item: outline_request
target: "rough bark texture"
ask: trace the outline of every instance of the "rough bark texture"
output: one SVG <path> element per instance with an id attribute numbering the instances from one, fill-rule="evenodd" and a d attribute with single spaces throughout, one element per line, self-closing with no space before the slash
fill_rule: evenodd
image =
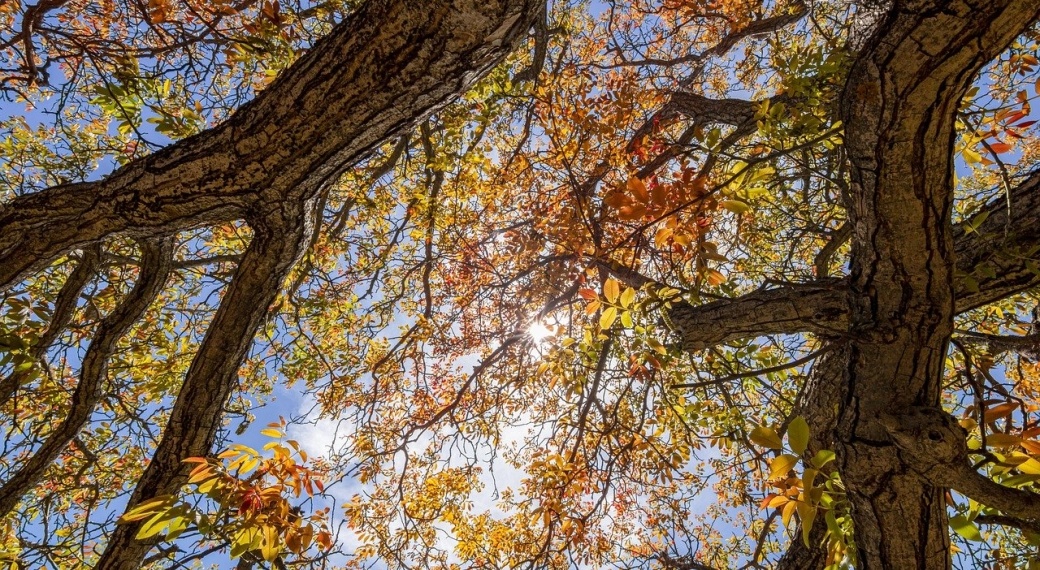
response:
<path id="1" fill-rule="evenodd" d="M 848 282 L 843 279 L 822 279 L 816 282 L 789 285 L 695 306 L 680 302 L 669 311 L 669 317 L 685 350 L 699 350 L 730 341 L 769 334 L 793 334 L 809 332 L 825 336 L 844 334 L 848 330 L 850 309 L 847 293 Z M 983 208 L 987 218 L 972 232 L 960 226 L 953 231 L 957 274 L 971 275 L 975 284 L 963 278 L 954 280 L 955 312 L 960 313 L 985 305 L 1040 284 L 1040 278 L 1026 263 L 1040 261 L 1040 255 L 1032 250 L 1040 241 L 1040 173 L 1034 173 L 1017 185 L 1007 197 L 1001 196 Z M 979 272 L 979 268 L 985 266 L 994 271 Z"/>
<path id="2" fill-rule="evenodd" d="M 847 206 L 853 229 L 850 286 L 850 341 L 843 381 L 847 393 L 839 409 L 836 444 L 840 471 L 852 504 L 859 565 L 863 568 L 946 568 L 951 565 L 944 489 L 916 475 L 903 460 L 876 419 L 884 412 L 917 406 L 938 407 L 944 363 L 954 315 L 954 250 L 951 217 L 953 197 L 953 149 L 955 118 L 960 101 L 979 69 L 1008 45 L 1040 13 L 1040 1 L 963 0 L 940 2 L 897 2 L 854 62 L 841 102 L 852 175 L 851 200 Z"/>
<path id="3" fill-rule="evenodd" d="M 226 123 L 132 163 L 99 182 L 59 186 L 16 199 L 0 207 L 0 290 L 66 252 L 118 234 L 146 240 L 200 225 L 246 219 L 255 232 L 190 368 L 155 453 L 132 495 L 130 506 L 150 497 L 176 492 L 187 475 L 181 460 L 209 453 L 221 423 L 223 406 L 237 382 L 239 368 L 286 277 L 312 236 L 317 197 L 342 171 L 464 90 L 515 48 L 544 6 L 537 0 L 439 0 L 424 2 L 371 0 L 317 44 L 255 100 L 235 113 Z M 114 325 L 96 341 L 98 357 L 84 363 L 83 397 L 77 399 L 68 429 L 92 408 L 107 356 L 124 329 Z M 139 525 L 117 526 L 97 566 L 106 569 L 138 568 L 151 545 L 134 540 Z M 11 498 L 39 473 L 34 462 L 4 486 Z M 50 453 L 36 456 L 44 466 Z M 68 288 L 83 287 L 76 278 Z"/>
<path id="4" fill-rule="evenodd" d="M 63 421 L 24 465 L 0 486 L 0 517 L 5 517 L 25 494 L 43 477 L 45 471 L 83 428 L 101 399 L 108 373 L 108 361 L 122 338 L 142 316 L 162 291 L 172 267 L 173 239 L 165 239 L 155 243 L 148 242 L 142 243 L 142 260 L 140 274 L 133 288 L 117 307 L 99 323 L 96 333 L 83 359 L 79 381 Z M 81 289 L 80 280 L 69 279 Z"/>
<path id="5" fill-rule="evenodd" d="M 221 125 L 130 164 L 100 182 L 65 185 L 17 198 L 0 208 L 0 290 L 69 250 L 118 233 L 141 237 L 164 235 L 198 225 L 242 219 L 252 210 L 287 198 L 306 201 L 353 163 L 465 89 L 511 51 L 534 21 L 540 2 L 533 0 L 437 0 L 420 2 L 375 0 L 367 2 L 281 75 L 267 90 Z"/>
<path id="6" fill-rule="evenodd" d="M 159 444 L 130 499 L 130 508 L 139 502 L 156 496 L 175 493 L 186 480 L 189 469 L 182 462 L 185 458 L 209 454 L 221 423 L 224 405 L 238 380 L 238 370 L 250 347 L 257 330 L 265 319 L 289 272 L 304 251 L 313 231 L 314 203 L 287 201 L 282 210 L 268 213 L 263 219 L 251 222 L 254 235 L 196 354 L 189 369 Z M 133 539 L 141 523 L 117 526 L 97 567 L 107 569 L 130 569 L 139 567 L 152 544 Z"/>
<path id="7" fill-rule="evenodd" d="M 679 304 L 669 314 L 686 350 L 694 350 L 752 335 L 812 332 L 836 344 L 817 362 L 795 411 L 812 425 L 808 456 L 823 448 L 835 449 L 853 508 L 859 562 L 862 568 L 946 568 L 951 564 L 943 489 L 949 486 L 1033 525 L 1040 515 L 1037 496 L 1000 487 L 969 468 L 961 432 L 938 412 L 940 383 L 954 313 L 978 307 L 1040 283 L 1025 262 L 1040 239 L 1040 174 L 1031 175 L 1012 191 L 1010 211 L 1003 200 L 989 205 L 990 217 L 972 233 L 951 226 L 954 118 L 963 93 L 979 69 L 1040 15 L 1040 0 L 909 0 L 895 3 L 856 59 L 841 102 L 853 178 L 848 204 L 852 249 L 851 276 L 756 292 L 695 307 Z M 203 224 L 245 219 L 255 232 L 188 372 L 156 452 L 131 497 L 130 506 L 150 497 L 175 492 L 187 476 L 181 460 L 210 452 L 240 366 L 291 269 L 307 247 L 322 189 L 347 167 L 459 93 L 512 49 L 545 7 L 536 0 L 371 0 L 290 68 L 270 88 L 220 126 L 122 168 L 103 181 L 56 187 L 0 205 L 0 290 L 77 247 L 86 251 L 59 297 L 52 327 L 58 335 L 98 262 L 94 246 L 117 233 L 148 241 Z M 70 416 L 38 454 L 0 488 L 0 514 L 9 510 L 93 409 L 109 355 L 169 271 L 169 254 L 156 270 L 145 257 L 141 280 L 122 306 L 106 319 L 87 353 Z M 696 120 L 748 125 L 753 107 L 736 100 L 715 101 L 679 92 L 667 110 Z M 124 570 L 139 567 L 151 545 L 133 540 L 138 524 L 116 527 L 97 567 Z M 823 567 L 826 552 L 795 541 L 779 564 L 784 569 Z M 770 29 L 798 20 L 806 10 L 799 4 L 797 12 L 768 23 Z M 20 384 L 10 378 L 0 384 L 0 402 Z M 919 449 L 934 431 L 947 447 Z M 48 331 L 39 354 L 55 339 Z M 974 281 L 954 278 L 957 271 L 973 276 Z M 822 542 L 821 524 L 810 535 Z"/>

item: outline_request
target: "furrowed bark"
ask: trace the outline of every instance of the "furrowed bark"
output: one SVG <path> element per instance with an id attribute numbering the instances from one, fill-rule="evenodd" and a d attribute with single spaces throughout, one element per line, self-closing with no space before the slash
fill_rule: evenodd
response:
<path id="1" fill-rule="evenodd" d="M 851 166 L 852 184 L 848 207 L 853 230 L 849 295 L 851 340 L 843 380 L 849 392 L 839 408 L 836 447 L 839 468 L 852 506 L 860 568 L 947 568 L 951 565 L 944 490 L 916 475 L 875 419 L 888 411 L 916 406 L 938 407 L 944 363 L 954 315 L 954 236 L 951 220 L 953 196 L 953 148 L 956 114 L 962 97 L 979 70 L 1040 15 L 1040 0 L 897 1 L 852 67 L 842 98 L 842 114 Z"/>
<path id="2" fill-rule="evenodd" d="M 55 301 L 51 319 L 46 330 L 31 350 L 31 359 L 38 361 L 44 357 L 47 351 L 63 332 L 71 320 L 81 293 L 86 286 L 95 275 L 101 259 L 100 247 L 90 247 L 83 250 L 80 261 L 62 286 Z M 0 380 L 0 408 L 16 395 L 18 388 L 31 374 L 27 371 L 12 374 Z"/>
<path id="3" fill-rule="evenodd" d="M 287 202 L 279 209 L 269 209 L 262 218 L 251 223 L 254 235 L 190 366 L 156 451 L 130 498 L 128 510 L 143 500 L 157 496 L 177 493 L 188 474 L 183 459 L 209 454 L 221 424 L 225 403 L 238 382 L 238 371 L 252 345 L 254 336 L 266 317 L 290 270 L 303 254 L 311 235 L 316 214 L 313 201 L 303 203 Z M 153 543 L 135 540 L 140 523 L 117 525 L 97 566 L 105 570 L 127 570 L 138 568 Z"/>
<path id="4" fill-rule="evenodd" d="M 802 457 L 806 465 L 821 450 L 832 450 L 837 420 L 836 410 L 847 395 L 847 386 L 839 381 L 848 358 L 848 345 L 842 341 L 833 341 L 841 344 L 835 345 L 815 363 L 791 416 L 802 416 L 811 427 L 809 442 Z M 828 564 L 828 554 L 825 542 L 827 527 L 823 516 L 817 516 L 810 531 L 809 546 L 802 541 L 800 531 L 791 533 L 792 538 L 787 549 L 777 564 L 777 570 L 803 570 L 824 569 Z M 824 469 L 826 473 L 835 468 L 833 462 Z"/>
<path id="5" fill-rule="evenodd" d="M 160 242 L 142 242 L 142 260 L 139 277 L 133 288 L 116 308 L 102 320 L 83 360 L 79 382 L 71 398 L 70 407 L 64 420 L 23 466 L 0 487 L 0 518 L 4 517 L 17 505 L 19 500 L 41 479 L 49 466 L 77 435 L 88 421 L 102 396 L 108 370 L 108 361 L 122 338 L 143 315 L 162 291 L 172 267 L 173 241 L 168 238 Z"/>
<path id="6" fill-rule="evenodd" d="M 0 290 L 10 286 L 27 273 L 37 270 L 64 252 L 116 233 L 139 237 L 162 235 L 201 225 L 243 219 L 252 208 L 286 199 L 307 200 L 349 166 L 393 136 L 401 133 L 479 79 L 515 47 L 532 24 L 545 0 L 432 0 L 423 2 L 371 0 L 316 44 L 268 88 L 221 125 L 127 165 L 101 181 L 58 186 L 17 198 L 0 207 Z"/>
<path id="7" fill-rule="evenodd" d="M 1012 190 L 1009 197 L 999 196 L 978 214 L 988 216 L 975 230 L 969 231 L 962 226 L 954 230 L 954 245 L 956 264 L 954 286 L 956 314 L 992 303 L 1040 284 L 1040 276 L 1030 268 L 1031 263 L 1040 263 L 1040 253 L 1032 251 L 1040 240 L 1040 171 L 1030 175 Z M 844 279 L 827 279 L 814 282 L 749 293 L 732 299 L 714 301 L 703 305 L 676 304 L 668 314 L 685 350 L 701 350 L 711 346 L 744 338 L 773 334 L 794 334 L 808 332 L 828 336 L 848 330 L 850 310 L 846 293 L 848 282 Z"/>
<path id="8" fill-rule="evenodd" d="M 878 420 L 901 452 L 907 455 L 910 463 L 919 476 L 935 485 L 952 488 L 983 505 L 997 509 L 1005 513 L 994 521 L 1019 527 L 1033 528 L 1040 524 L 1040 495 L 1028 491 L 1003 486 L 979 473 L 971 467 L 966 439 L 968 434 L 951 415 L 938 408 L 914 407 L 897 414 L 882 414 Z"/>

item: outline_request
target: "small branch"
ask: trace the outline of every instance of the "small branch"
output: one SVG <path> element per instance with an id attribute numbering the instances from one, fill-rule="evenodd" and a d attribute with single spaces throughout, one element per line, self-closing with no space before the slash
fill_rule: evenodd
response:
<path id="1" fill-rule="evenodd" d="M 830 350 L 834 345 L 828 344 L 822 348 L 798 359 L 779 365 L 756 370 L 728 375 L 714 380 L 694 383 L 673 384 L 671 388 L 678 389 L 694 389 L 716 385 L 739 379 L 769 374 L 801 366 L 809 363 Z"/>

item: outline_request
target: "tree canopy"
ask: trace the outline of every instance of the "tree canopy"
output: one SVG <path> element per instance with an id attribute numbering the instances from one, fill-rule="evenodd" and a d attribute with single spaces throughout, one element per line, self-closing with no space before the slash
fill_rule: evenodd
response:
<path id="1" fill-rule="evenodd" d="M 239 568 L 856 568 L 1040 567 L 1040 138 L 1031 104 L 1040 94 L 1040 0 L 217 0 L 18 0 L 0 4 L 0 412 L 4 419 L 0 460 L 0 567 L 132 569 L 235 565 Z"/>

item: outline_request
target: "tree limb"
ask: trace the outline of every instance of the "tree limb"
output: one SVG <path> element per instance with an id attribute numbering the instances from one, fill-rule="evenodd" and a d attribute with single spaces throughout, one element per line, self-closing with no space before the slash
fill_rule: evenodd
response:
<path id="1" fill-rule="evenodd" d="M 238 382 L 238 371 L 253 343 L 254 336 L 267 316 L 269 308 L 275 300 L 288 273 L 304 252 L 313 228 L 315 201 L 307 203 L 286 202 L 280 210 L 269 211 L 263 218 L 251 222 L 254 235 L 190 366 L 158 446 L 130 499 L 128 509 L 149 498 L 176 493 L 189 472 L 181 462 L 188 457 L 203 456 L 210 452 L 220 426 L 225 403 Z M 117 525 L 97 567 L 107 570 L 138 568 L 152 544 L 134 540 L 141 523 Z"/>
<path id="2" fill-rule="evenodd" d="M 62 253 L 117 233 L 140 237 L 163 235 L 202 225 L 242 219 L 248 211 L 285 199 L 307 200 L 339 174 L 393 136 L 400 134 L 484 75 L 519 43 L 545 3 L 537 0 L 433 0 L 425 2 L 368 1 L 277 78 L 272 85 L 219 126 L 179 142 L 121 168 L 101 181 L 63 185 L 19 197 L 0 207 L 0 289 L 6 288 L 28 273 L 41 268 Z"/>
<path id="3" fill-rule="evenodd" d="M 42 477 L 45 471 L 86 424 L 103 394 L 108 370 L 108 361 L 122 338 L 144 314 L 163 289 L 172 268 L 173 240 L 168 238 L 157 242 L 143 242 L 140 274 L 133 288 L 114 310 L 99 323 L 98 329 L 83 359 L 79 381 L 71 399 L 69 411 L 62 422 L 25 464 L 0 487 L 0 518 L 6 517 L 18 502 Z"/>

